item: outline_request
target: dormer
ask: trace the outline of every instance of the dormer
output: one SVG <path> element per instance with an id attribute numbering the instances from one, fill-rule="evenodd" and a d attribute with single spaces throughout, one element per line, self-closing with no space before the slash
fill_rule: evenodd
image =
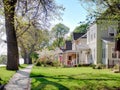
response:
<path id="1" fill-rule="evenodd" d="M 108 27 L 108 37 L 114 38 L 116 34 L 116 30 L 112 27 Z"/>

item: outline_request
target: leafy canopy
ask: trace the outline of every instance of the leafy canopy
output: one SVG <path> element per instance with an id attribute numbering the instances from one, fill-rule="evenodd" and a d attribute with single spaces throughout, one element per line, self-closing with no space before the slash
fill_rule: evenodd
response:
<path id="1" fill-rule="evenodd" d="M 83 24 L 81 25 L 76 27 L 73 32 L 78 33 L 86 33 L 87 30 L 86 29 L 88 25 L 89 24 Z"/>

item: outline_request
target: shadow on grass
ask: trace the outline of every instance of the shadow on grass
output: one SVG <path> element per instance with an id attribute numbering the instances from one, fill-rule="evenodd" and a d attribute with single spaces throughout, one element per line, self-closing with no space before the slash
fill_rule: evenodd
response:
<path id="1" fill-rule="evenodd" d="M 99 90 L 103 89 L 101 90 L 120 90 L 120 86 L 118 85 L 117 87 L 116 84 L 110 87 L 109 86 L 107 82 L 112 81 L 120 82 L 120 78 L 117 76 L 110 75 L 104 74 L 103 73 L 101 78 L 100 76 L 102 75 L 95 77 L 94 75 L 90 75 L 90 79 L 88 75 L 88 77 L 80 78 L 82 77 L 77 78 L 74 76 L 80 76 L 80 74 L 78 75 L 66 75 L 50 76 L 46 76 L 41 74 L 39 75 L 35 75 L 33 74 L 30 76 L 36 80 L 31 84 L 36 84 L 34 83 L 39 82 L 39 85 L 33 87 L 35 88 L 31 90 L 45 90 L 42 88 L 44 88 L 48 85 L 52 85 L 58 88 L 58 90 L 71 90 L 65 86 L 62 85 L 62 84 L 55 82 L 57 81 L 61 81 L 59 82 L 63 81 L 61 82 L 67 81 L 68 83 L 74 81 L 77 83 L 80 82 L 84 82 L 82 83 L 86 84 L 81 87 L 77 87 L 76 86 L 77 90 L 89 90 L 87 89 L 91 90 L 95 90 L 95 89 Z M 51 79 L 56 81 L 54 82 L 49 80 L 52 80 Z M 73 86 L 72 86 L 73 88 L 75 87 Z M 53 90 L 51 89 L 50 89 L 48 90 Z"/>
<path id="2" fill-rule="evenodd" d="M 47 87 L 47 88 L 46 87 L 47 85 L 51 85 L 57 88 L 58 90 L 70 90 L 66 87 L 64 85 L 60 84 L 61 83 L 53 82 L 53 81 L 50 81 L 46 79 L 45 77 L 34 77 L 35 81 L 32 84 L 34 85 L 34 83 L 40 83 L 39 85 L 36 86 L 36 85 L 32 88 L 32 90 L 44 90 L 45 89 L 45 90 L 52 90 L 51 87 Z M 46 89 L 45 88 L 46 88 Z M 54 90 L 55 90 L 55 89 Z"/>
<path id="3" fill-rule="evenodd" d="M 65 79 L 72 80 L 70 79 L 75 80 L 80 80 L 85 81 L 83 80 L 87 81 L 86 80 L 90 81 L 94 80 L 99 81 L 120 81 L 120 77 L 115 76 L 117 77 L 111 75 L 111 77 L 109 74 L 109 76 L 105 74 L 102 74 L 102 78 L 100 77 L 101 75 L 96 77 L 92 76 L 93 75 L 89 76 L 92 78 L 87 77 L 83 78 L 79 77 L 81 78 L 74 78 L 74 76 L 77 76 L 81 74 L 75 75 L 65 75 L 51 76 L 46 76 L 41 74 L 37 75 L 32 74 L 31 77 L 33 78 L 34 77 L 45 78 L 58 79 Z"/>

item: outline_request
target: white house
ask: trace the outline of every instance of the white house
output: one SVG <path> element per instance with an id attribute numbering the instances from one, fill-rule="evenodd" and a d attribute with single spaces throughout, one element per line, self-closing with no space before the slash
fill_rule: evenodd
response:
<path id="1" fill-rule="evenodd" d="M 98 21 L 92 24 L 88 27 L 87 36 L 87 45 L 89 46 L 90 50 L 89 56 L 90 60 L 91 63 L 94 64 L 102 63 L 103 64 L 108 65 L 108 60 L 112 60 L 116 58 L 113 57 L 113 53 L 116 53 L 114 52 L 115 42 L 115 37 L 118 25 L 116 21 L 113 21 L 109 22 L 105 20 L 101 20 L 100 22 Z"/>
<path id="2" fill-rule="evenodd" d="M 109 63 L 115 64 L 119 62 L 116 60 L 120 59 L 120 55 L 119 53 L 114 51 L 115 43 L 115 37 L 117 32 L 118 22 L 116 21 L 109 21 L 111 22 L 104 20 L 99 20 L 93 23 L 88 27 L 87 32 L 86 34 L 80 33 L 73 33 L 72 48 L 64 52 L 64 59 L 65 65 L 71 64 L 72 61 L 73 63 L 73 65 L 83 64 L 84 65 L 93 64 L 97 64 L 101 63 L 107 66 L 111 64 Z M 72 45 L 68 45 L 66 46 L 70 46 Z"/>

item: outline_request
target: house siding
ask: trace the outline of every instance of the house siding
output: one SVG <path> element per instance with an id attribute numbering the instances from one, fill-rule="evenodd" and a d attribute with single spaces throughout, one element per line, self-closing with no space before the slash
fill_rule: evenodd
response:
<path id="1" fill-rule="evenodd" d="M 91 52 L 89 58 L 91 59 L 90 62 L 91 63 L 96 64 L 97 62 L 97 54 L 96 56 L 97 52 L 97 47 L 96 49 L 97 45 L 97 24 L 93 24 L 89 29 L 89 31 L 87 33 L 87 43 L 90 48 Z"/>
<path id="2" fill-rule="evenodd" d="M 111 47 L 114 47 L 114 41 L 111 45 L 111 43 L 105 44 L 107 43 L 103 43 L 102 39 L 105 38 L 109 38 L 113 39 L 114 37 L 115 36 L 110 36 L 109 32 L 110 34 L 110 32 L 114 32 L 114 35 L 116 35 L 115 29 L 117 29 L 116 27 L 119 25 L 115 22 L 117 21 L 112 21 L 111 23 L 107 22 L 109 21 L 101 20 L 99 24 L 99 22 L 93 23 L 93 24 L 89 26 L 87 33 L 87 43 L 89 46 L 91 50 L 91 58 L 90 58 L 92 63 L 95 64 L 103 63 L 104 64 L 108 64 L 108 59 L 112 59 L 111 56 L 112 51 L 111 53 Z M 102 57 L 103 51 L 103 47 L 104 47 L 106 52 L 105 53 L 106 58 L 103 59 Z M 112 28 L 111 30 L 109 29 Z"/>

